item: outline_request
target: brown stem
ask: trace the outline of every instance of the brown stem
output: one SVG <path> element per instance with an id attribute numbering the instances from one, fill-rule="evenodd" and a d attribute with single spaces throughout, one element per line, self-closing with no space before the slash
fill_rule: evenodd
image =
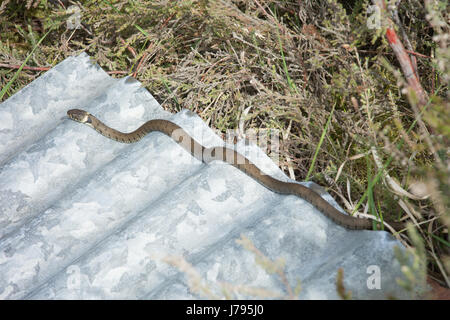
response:
<path id="1" fill-rule="evenodd" d="M 386 37 L 396 57 L 399 62 L 404 76 L 409 86 L 417 95 L 419 108 L 422 109 L 426 105 L 428 98 L 427 94 L 421 85 L 419 80 L 415 72 L 414 67 L 409 55 L 405 49 L 394 28 L 394 22 L 390 19 L 388 15 L 384 14 L 386 11 L 385 1 L 381 0 L 373 0 L 373 3 L 379 7 L 383 17 L 387 25 L 386 33 Z"/>
<path id="2" fill-rule="evenodd" d="M 52 68 L 50 67 L 35 67 L 25 66 L 21 69 L 27 70 L 40 71 L 46 71 Z M 16 65 L 0 64 L 0 68 L 1 67 L 12 69 L 18 69 L 22 66 L 20 65 Z"/>

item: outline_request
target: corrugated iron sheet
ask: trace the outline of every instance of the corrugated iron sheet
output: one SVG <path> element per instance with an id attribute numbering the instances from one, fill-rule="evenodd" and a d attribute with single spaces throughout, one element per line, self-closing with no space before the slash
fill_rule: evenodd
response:
<path id="1" fill-rule="evenodd" d="M 333 223 L 303 199 L 273 193 L 233 167 L 219 162 L 206 165 L 193 158 L 167 136 L 157 132 L 148 135 L 138 143 L 128 145 L 109 140 L 88 127 L 70 120 L 65 116 L 68 109 L 78 108 L 87 110 L 112 127 L 122 131 L 132 131 L 148 119 L 163 118 L 176 122 L 205 146 L 222 145 L 222 140 L 198 116 L 186 110 L 173 115 L 164 111 L 151 94 L 132 78 L 112 79 L 85 54 L 65 60 L 0 105 L 0 299 L 178 299 L 221 298 L 224 286 L 236 298 L 261 298 L 262 289 L 278 294 L 275 299 L 287 296 L 286 287 L 277 275 L 270 274 L 255 261 L 255 255 L 236 241 L 243 235 L 263 254 L 272 260 L 283 259 L 285 276 L 293 288 L 301 282 L 300 299 L 338 299 L 335 285 L 338 267 L 344 269 L 344 285 L 356 299 L 382 299 L 391 296 L 408 299 L 408 294 L 396 284 L 395 278 L 401 277 L 399 265 L 394 257 L 393 248 L 402 245 L 386 232 L 350 231 Z M 258 147 L 239 142 L 236 147 L 265 171 L 281 179 L 289 180 Z M 210 296 L 195 291 L 188 280 L 186 270 L 168 263 L 168 255 L 178 262 L 187 261 L 210 290 Z M 322 193 L 324 197 L 336 205 L 328 194 Z"/>

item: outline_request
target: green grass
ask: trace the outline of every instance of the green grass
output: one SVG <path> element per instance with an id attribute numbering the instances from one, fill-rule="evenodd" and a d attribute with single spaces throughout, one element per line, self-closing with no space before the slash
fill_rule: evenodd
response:
<path id="1" fill-rule="evenodd" d="M 450 261 L 448 247 L 450 171 L 448 149 L 450 137 L 450 107 L 448 89 L 450 74 L 450 50 L 443 36 L 449 32 L 448 24 L 439 25 L 434 21 L 449 21 L 445 10 L 424 6 L 423 1 L 416 0 L 400 2 L 399 13 L 415 51 L 425 56 L 417 56 L 421 84 L 429 94 L 429 104 L 419 113 L 413 101 L 402 94 L 404 81 L 398 63 L 381 31 L 368 29 L 366 8 L 370 1 L 354 0 L 354 11 L 335 0 L 301 1 L 277 1 L 185 0 L 165 2 L 98 0 L 82 2 L 82 28 L 69 31 L 64 23 L 69 16 L 61 4 L 68 1 L 25 1 L 10 0 L 0 3 L 0 81 L 2 101 L 41 75 L 43 71 L 27 70 L 23 67 L 52 67 L 69 56 L 85 52 L 114 78 L 134 74 L 162 105 L 167 111 L 176 112 L 185 107 L 197 113 L 212 127 L 222 131 L 237 128 L 242 110 L 251 107 L 245 122 L 246 129 L 267 128 L 279 129 L 287 135 L 281 140 L 280 163 L 285 171 L 290 166 L 297 180 L 312 180 L 326 188 L 342 206 L 353 212 L 362 212 L 367 204 L 369 212 L 387 221 L 400 218 L 411 222 L 410 215 L 397 203 L 400 198 L 422 216 L 415 228 L 425 248 L 429 274 L 443 285 L 449 285 Z M 397 195 L 383 182 L 386 172 L 406 190 L 419 181 L 432 196 L 426 200 L 416 200 Z M 378 168 L 370 152 L 374 145 L 384 165 Z M 397 237 L 406 244 L 417 246 L 408 233 L 403 232 Z M 343 198 L 353 205 L 348 209 Z M 447 2 L 440 0 L 435 3 L 442 6 Z M 430 222 L 436 215 L 441 218 Z"/>
<path id="2" fill-rule="evenodd" d="M 31 57 L 39 45 L 52 30 L 51 28 L 50 30 L 45 33 L 36 44 L 34 44 L 33 48 L 29 54 L 27 56 L 19 68 L 8 82 L 3 86 L 2 84 L 2 88 L 0 92 L 0 100 L 3 100 L 4 95 L 6 94 L 13 83 L 18 77 L 23 69 L 23 68 Z"/>
<path id="3" fill-rule="evenodd" d="M 320 148 L 322 145 L 325 137 L 327 133 L 328 128 L 333 115 L 334 109 L 335 111 L 335 107 L 334 105 L 331 111 L 326 124 L 323 130 L 318 144 L 317 145 L 314 155 L 312 159 L 310 167 L 306 176 L 305 181 L 308 181 L 314 169 L 314 166 L 318 156 Z"/>

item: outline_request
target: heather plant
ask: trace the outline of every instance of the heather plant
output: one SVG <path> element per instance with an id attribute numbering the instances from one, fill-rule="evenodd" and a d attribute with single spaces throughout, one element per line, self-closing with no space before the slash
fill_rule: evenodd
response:
<path id="1" fill-rule="evenodd" d="M 84 51 L 113 77 L 134 76 L 146 87 L 166 110 L 176 112 L 183 108 L 196 112 L 208 125 L 222 133 L 239 128 L 243 132 L 253 129 L 271 129 L 280 131 L 279 165 L 292 179 L 313 181 L 323 186 L 348 211 L 374 215 L 386 221 L 397 220 L 410 222 L 414 233 L 403 231 L 394 234 L 407 247 L 423 246 L 423 254 L 417 256 L 424 262 L 428 277 L 449 288 L 450 267 L 448 230 L 450 223 L 448 191 L 450 187 L 449 157 L 450 111 L 448 86 L 450 77 L 449 21 L 447 0 L 371 1 L 306 0 L 302 1 L 232 0 L 131 1 L 113 0 L 70 1 L 56 0 L 5 0 L 0 5 L 0 99 L 4 100 L 60 61 Z"/>

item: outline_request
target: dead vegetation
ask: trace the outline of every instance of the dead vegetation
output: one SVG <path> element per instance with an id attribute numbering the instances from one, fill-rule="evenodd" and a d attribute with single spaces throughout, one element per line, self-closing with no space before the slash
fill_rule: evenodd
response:
<path id="1" fill-rule="evenodd" d="M 448 84 L 450 77 L 449 18 L 445 0 L 389 1 L 387 12 L 400 39 L 405 45 L 421 85 L 428 96 L 424 104 L 417 93 L 408 89 L 408 81 L 386 35 L 386 25 L 372 29 L 367 22 L 373 15 L 366 10 L 377 1 L 359 0 L 350 1 L 326 0 L 283 1 L 249 0 L 112 1 L 100 0 L 82 2 L 39 0 L 29 1 L 7 0 L 0 3 L 0 82 L 3 100 L 67 57 L 84 51 L 113 76 L 132 75 L 144 84 L 165 109 L 176 112 L 184 107 L 196 112 L 212 127 L 224 133 L 243 124 L 244 129 L 269 128 L 280 131 L 280 165 L 285 172 L 297 180 L 309 179 L 325 187 L 350 212 L 357 210 L 389 220 L 410 221 L 426 253 L 428 276 L 444 286 L 450 286 L 449 275 L 450 268 L 448 228 L 450 224 L 449 204 L 450 170 L 449 156 L 450 114 Z M 81 16 L 79 29 L 69 29 L 66 24 L 74 12 L 66 10 L 71 4 L 79 7 Z M 397 236 L 407 245 L 418 246 L 404 231 Z M 15 79 L 14 75 L 33 48 L 37 48 Z M 42 43 L 37 42 L 49 31 Z"/>

